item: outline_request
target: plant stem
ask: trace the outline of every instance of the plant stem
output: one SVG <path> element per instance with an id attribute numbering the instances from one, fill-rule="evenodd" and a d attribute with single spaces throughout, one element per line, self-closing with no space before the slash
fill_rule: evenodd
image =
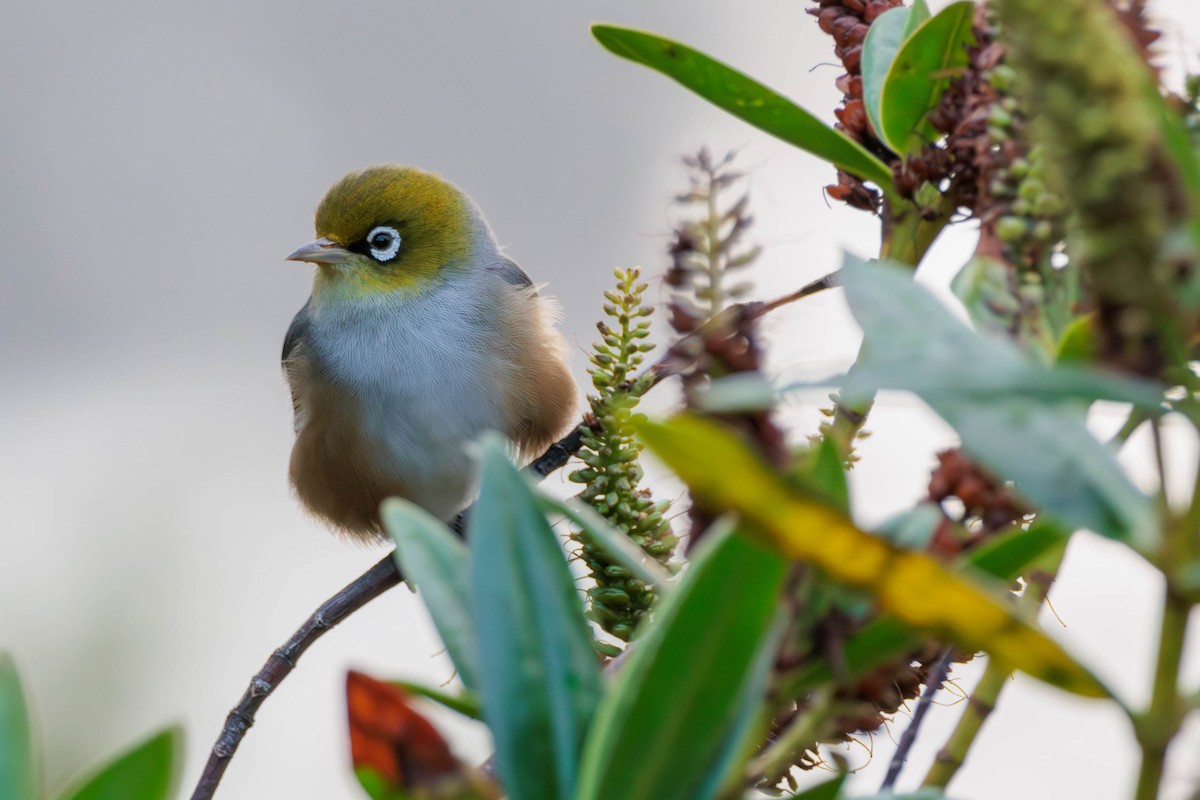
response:
<path id="1" fill-rule="evenodd" d="M 1164 534 L 1157 565 L 1163 574 L 1164 582 L 1160 636 L 1150 704 L 1147 710 L 1133 719 L 1134 730 L 1142 755 L 1135 796 L 1136 800 L 1154 800 L 1158 795 L 1169 745 L 1178 732 L 1186 712 L 1184 699 L 1180 696 L 1178 684 L 1191 604 L 1176 592 L 1171 577 L 1177 562 L 1187 559 L 1194 534 L 1194 512 L 1200 502 L 1200 496 L 1194 496 L 1188 512 L 1178 519 L 1172 519 L 1166 494 L 1167 478 L 1163 451 L 1160 420 L 1154 420 L 1152 424 L 1155 458 L 1160 480 L 1159 498 L 1160 512 Z"/>
<path id="2" fill-rule="evenodd" d="M 924 219 L 919 208 L 911 202 L 890 195 L 884 203 L 880 253 L 880 259 L 889 259 L 916 268 L 926 252 L 949 222 L 952 209 L 947 198 L 942 197 L 937 215 L 930 219 Z M 862 429 L 874 403 L 873 398 L 851 406 L 837 401 L 834 411 L 834 418 L 823 430 L 823 434 L 835 444 L 844 461 L 852 461 L 854 440 Z"/>
<path id="3" fill-rule="evenodd" d="M 705 224 L 708 240 L 708 266 L 710 318 L 716 318 L 723 308 L 725 301 L 725 297 L 722 285 L 722 266 L 720 236 L 721 217 L 717 202 L 717 189 L 715 184 L 710 187 L 707 198 L 707 218 Z"/>
<path id="4" fill-rule="evenodd" d="M 945 788 L 961 768 L 968 752 L 987 718 L 995 708 L 999 698 L 1012 673 L 1011 669 L 990 658 L 985 671 L 969 698 L 967 707 L 944 746 L 938 753 L 922 783 L 923 787 Z"/>
<path id="5" fill-rule="evenodd" d="M 1168 584 L 1164 589 L 1163 612 L 1157 662 L 1150 705 L 1146 712 L 1135 720 L 1135 732 L 1142 751 L 1142 759 L 1135 796 L 1136 800 L 1154 800 L 1158 795 L 1168 746 L 1178 731 L 1184 715 L 1183 703 L 1178 693 L 1178 681 L 1190 607 L 1186 602 L 1176 596 Z"/>
<path id="6" fill-rule="evenodd" d="M 925 219 L 920 208 L 910 201 L 888 202 L 884 204 L 880 259 L 888 259 L 911 266 L 915 269 L 938 236 L 948 223 L 953 209 L 948 198 L 942 195 L 936 213 L 931 219 Z"/>
<path id="7" fill-rule="evenodd" d="M 923 787 L 945 788 L 963 765 L 969 752 L 988 717 L 994 710 L 1001 694 L 1013 672 L 1011 667 L 990 658 L 985 671 L 969 698 L 967 707 L 947 741 L 935 758 L 922 783 Z M 1061 564 L 1065 549 L 1065 543 L 1027 571 L 1025 592 L 1018 601 L 1018 606 L 1032 613 L 1045 601 Z"/>

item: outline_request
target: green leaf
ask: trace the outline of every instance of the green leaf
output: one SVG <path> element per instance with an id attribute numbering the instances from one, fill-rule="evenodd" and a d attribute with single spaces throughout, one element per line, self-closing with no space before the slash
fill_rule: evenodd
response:
<path id="1" fill-rule="evenodd" d="M 761 747 L 771 722 L 768 706 L 765 702 L 780 649 L 781 640 L 793 618 L 786 608 L 778 606 L 771 627 L 763 638 L 739 693 L 737 716 L 718 754 L 704 771 L 705 775 L 696 796 L 703 798 L 732 796 L 745 780 L 743 772 L 745 765 Z"/>
<path id="2" fill-rule="evenodd" d="M 1030 524 L 1027 529 L 1017 528 L 989 540 L 972 550 L 963 561 L 963 565 L 1006 581 L 1011 581 L 1019 577 L 1026 568 L 1038 561 L 1055 547 L 1063 546 L 1070 534 L 1047 520 L 1039 519 Z"/>
<path id="3" fill-rule="evenodd" d="M 1087 363 L 1095 360 L 1100 351 L 1096 318 L 1093 312 L 1076 317 L 1065 329 L 1056 349 L 1055 359 L 1059 364 L 1078 363 Z"/>
<path id="4" fill-rule="evenodd" d="M 789 797 L 788 800 L 837 800 L 842 786 L 847 778 L 847 773 L 842 773 L 832 779 L 816 785 Z"/>
<path id="5" fill-rule="evenodd" d="M 38 795 L 39 779 L 28 710 L 21 684 L 15 665 L 7 653 L 0 652 L 0 798 L 16 800 L 34 800 Z"/>
<path id="6" fill-rule="evenodd" d="M 932 13 L 926 1 L 927 0 L 914 0 L 909 10 L 910 12 L 908 16 L 901 40 L 906 41 L 914 34 L 916 30 L 932 16 Z"/>
<path id="7" fill-rule="evenodd" d="M 1151 409 L 1161 408 L 1163 389 L 1145 381 L 1111 375 L 1080 365 L 1045 365 L 1026 357 L 1008 341 L 976 334 L 957 319 L 931 293 L 911 280 L 910 270 L 887 264 L 867 264 L 848 256 L 841 277 L 851 311 L 864 331 L 863 354 L 843 383 L 842 394 L 851 403 L 882 388 L 914 392 L 959 433 L 964 450 L 1003 479 L 1015 481 L 1017 490 L 1037 507 L 1071 528 L 1087 528 L 1145 551 L 1152 546 L 1157 524 L 1152 500 L 1134 486 L 1116 460 L 1114 454 L 1087 431 L 1079 401 L 1105 399 Z"/>
<path id="8" fill-rule="evenodd" d="M 883 85 L 879 102 L 881 127 L 877 128 L 880 138 L 896 153 L 914 153 L 937 136 L 926 120 L 927 115 L 937 106 L 946 87 L 969 64 L 966 46 L 972 39 L 972 22 L 975 6 L 971 0 L 963 0 L 948 6 L 921 24 L 902 44 L 892 61 Z"/>
<path id="9" fill-rule="evenodd" d="M 850 497 L 843 457 L 837 445 L 829 437 L 823 437 L 800 459 L 794 474 L 797 484 L 847 514 L 850 510 Z"/>
<path id="10" fill-rule="evenodd" d="M 978 330 L 989 333 L 1005 333 L 1012 328 L 1014 320 L 1023 310 L 1020 298 L 1015 296 L 1012 284 L 1012 274 L 1007 263 L 991 255 L 975 254 L 967 261 L 951 281 L 951 290 L 967 312 L 971 324 Z"/>
<path id="11" fill-rule="evenodd" d="M 579 526 L 585 536 L 616 564 L 624 567 L 640 580 L 658 590 L 668 591 L 671 587 L 671 574 L 619 530 L 615 528 L 589 506 L 576 498 L 564 502 L 539 492 L 538 497 L 543 509 L 553 513 L 561 514 Z"/>
<path id="12" fill-rule="evenodd" d="M 474 619 L 472 615 L 470 559 L 466 546 L 445 524 L 411 502 L 398 498 L 389 498 L 381 506 L 381 518 L 385 529 L 396 543 L 395 557 L 401 573 L 419 590 L 442 640 L 464 684 L 469 690 L 478 691 L 480 670 Z"/>
<path id="13" fill-rule="evenodd" d="M 873 182 L 890 192 L 892 187 L 892 172 L 885 164 L 860 145 L 786 98 L 738 71 L 687 46 L 650 33 L 608 25 L 592 25 L 592 33 L 599 42 L 612 53 L 661 72 L 712 103 L 754 126 L 859 177 Z"/>
<path id="14" fill-rule="evenodd" d="M 413 695 L 423 697 L 471 719 L 482 720 L 482 712 L 478 697 L 469 690 L 456 693 L 451 693 L 421 684 L 400 680 L 392 680 L 391 684 Z"/>
<path id="15" fill-rule="evenodd" d="M 1092 675 L 1006 602 L 1000 587 L 987 588 L 975 580 L 954 572 L 925 553 L 903 550 L 858 529 L 844 514 L 799 494 L 734 433 L 710 421 L 691 414 L 679 414 L 666 425 L 644 422 L 638 426 L 643 440 L 689 486 L 698 504 L 712 513 L 737 512 L 752 531 L 790 558 L 808 563 L 834 579 L 869 592 L 882 610 L 913 628 L 971 649 L 985 650 L 1000 661 L 1048 683 L 1085 696 L 1105 697 L 1108 693 Z"/>
<path id="16" fill-rule="evenodd" d="M 930 12 L 924 0 L 919 0 L 910 7 L 900 6 L 889 10 L 875 19 L 871 24 L 863 44 L 861 68 L 863 87 L 863 98 L 870 122 L 876 132 L 882 130 L 880 111 L 884 85 L 896 55 L 903 43 L 919 25 L 930 17 Z"/>
<path id="17" fill-rule="evenodd" d="M 176 728 L 168 728 L 128 750 L 107 763 L 90 776 L 60 795 L 58 800 L 165 800 L 172 795 L 176 779 L 176 760 L 182 747 L 182 733 Z"/>
<path id="18" fill-rule="evenodd" d="M 985 401 L 1016 396 L 1046 403 L 1068 400 L 1121 402 L 1150 410 L 1162 409 L 1163 388 L 1149 381 L 1076 365 L 1050 366 L 1031 359 L 1005 339 L 977 333 L 961 321 L 927 289 L 912 280 L 912 269 L 889 262 L 864 262 L 848 254 L 840 274 L 849 306 L 865 335 L 863 357 L 841 381 L 843 398 L 850 403 L 871 399 L 879 389 L 898 389 L 912 392 L 927 400 L 931 396 Z M 783 391 L 814 386 L 800 383 L 782 387 Z"/>
<path id="19" fill-rule="evenodd" d="M 483 442 L 480 493 L 467 522 L 471 554 L 472 597 L 480 663 L 479 686 L 484 716 L 494 740 L 496 769 L 512 800 L 549 800 L 569 797 L 575 788 L 581 744 L 600 695 L 600 671 L 582 604 L 559 540 L 548 523 L 528 482 L 506 458 L 504 441 L 492 435 Z"/>
<path id="20" fill-rule="evenodd" d="M 703 788 L 714 792 L 719 781 L 705 779 L 737 728 L 746 704 L 760 704 L 762 697 L 748 697 L 745 688 L 759 667 L 762 641 L 770 635 L 787 566 L 786 561 L 739 535 L 711 533 L 672 593 L 661 601 L 653 622 L 633 648 L 601 704 L 586 743 L 577 796 L 578 800 L 704 800 Z"/>
<path id="21" fill-rule="evenodd" d="M 354 767 L 354 773 L 356 778 L 366 794 L 372 800 L 407 800 L 402 793 L 391 785 L 387 778 L 377 771 L 369 767 Z"/>
<path id="22" fill-rule="evenodd" d="M 714 379 L 703 393 L 699 393 L 696 398 L 698 407 L 711 414 L 734 413 L 764 410 L 773 407 L 777 399 L 777 392 L 771 381 L 759 373 L 734 373 Z"/>
<path id="23" fill-rule="evenodd" d="M 1035 522 L 1028 530 L 1017 528 L 976 548 L 956 566 L 956 571 L 984 574 L 1005 581 L 1013 581 L 1029 566 L 1057 547 L 1062 547 L 1066 537 L 1061 531 L 1046 523 Z M 920 646 L 923 640 L 898 619 L 884 615 L 873 620 L 846 642 L 839 656 L 846 674 L 853 678 L 861 677 L 876 668 Z M 811 663 L 789 680 L 787 690 L 798 694 L 833 679 L 835 675 L 829 662 L 823 659 Z"/>

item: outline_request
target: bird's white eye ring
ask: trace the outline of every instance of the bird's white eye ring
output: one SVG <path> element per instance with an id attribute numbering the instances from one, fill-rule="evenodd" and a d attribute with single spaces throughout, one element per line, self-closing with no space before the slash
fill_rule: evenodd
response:
<path id="1" fill-rule="evenodd" d="M 381 262 L 387 262 L 395 258 L 399 251 L 401 243 L 400 233 L 392 226 L 377 226 L 371 230 L 365 239 L 372 257 Z"/>

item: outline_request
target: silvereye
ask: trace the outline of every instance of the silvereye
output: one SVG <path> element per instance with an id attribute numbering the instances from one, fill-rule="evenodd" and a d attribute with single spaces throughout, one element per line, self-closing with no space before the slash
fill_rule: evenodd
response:
<path id="1" fill-rule="evenodd" d="M 380 538 L 379 504 L 390 495 L 406 498 L 448 521 L 468 504 L 474 490 L 473 464 L 467 446 L 485 430 L 502 432 L 522 458 L 538 455 L 568 429 L 576 412 L 577 391 L 565 362 L 566 344 L 554 327 L 554 309 L 517 263 L 505 256 L 477 206 L 467 195 L 441 177 L 414 168 L 390 165 L 350 173 L 330 189 L 314 215 L 317 238 L 286 257 L 317 265 L 311 297 L 292 322 L 283 346 L 283 369 L 291 388 L 296 439 L 290 462 L 290 479 L 301 501 L 313 513 L 354 538 Z"/>

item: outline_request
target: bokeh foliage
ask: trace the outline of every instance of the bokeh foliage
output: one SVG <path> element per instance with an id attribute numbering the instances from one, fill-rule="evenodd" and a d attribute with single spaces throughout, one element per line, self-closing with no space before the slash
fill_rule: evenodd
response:
<path id="1" fill-rule="evenodd" d="M 839 174 L 828 195 L 872 215 L 880 229 L 879 264 L 848 258 L 836 279 L 865 335 L 861 357 L 839 380 L 830 422 L 799 444 L 781 436 L 778 399 L 804 386 L 774 386 L 764 373 L 758 320 L 783 302 L 749 302 L 722 271 L 751 263 L 720 249 L 728 230 L 748 230 L 747 197 L 725 201 L 738 177 L 716 178 L 730 163 L 703 152 L 687 161 L 710 176 L 680 195 L 700 213 L 679 221 L 672 249 L 670 320 L 677 336 L 652 366 L 643 364 L 648 331 L 638 274 L 619 270 L 592 358 L 594 388 L 582 467 L 573 472 L 587 509 L 542 499 L 491 445 L 467 548 L 411 506 L 395 503 L 387 515 L 404 569 L 418 584 L 497 745 L 497 783 L 512 798 L 730 798 L 793 787 L 793 770 L 823 763 L 823 745 L 872 730 L 918 693 L 935 691 L 948 666 L 983 652 L 990 661 L 977 700 L 994 704 L 1011 670 L 1126 710 L 1144 754 L 1135 797 L 1156 797 L 1168 747 L 1194 702 L 1180 695 L 1178 657 L 1189 611 L 1200 595 L 1200 494 L 1178 509 L 1138 488 L 1115 458 L 1117 449 L 1142 425 L 1159 441 L 1167 414 L 1200 425 L 1192 360 L 1197 326 L 1194 258 L 1200 218 L 1195 101 L 1164 89 L 1146 48 L 1154 36 L 1139 2 L 954 2 L 934 14 L 922 0 L 816 0 L 813 12 L 846 69 L 834 125 L 715 58 L 656 34 L 603 24 L 592 29 L 601 46 L 657 71 L 746 122 L 829 163 Z M 1162 572 L 1167 586 L 1157 670 L 1149 708 L 1130 709 L 1032 621 L 1070 536 L 1088 528 L 1128 547 Z M 962 447 L 940 455 L 927 498 L 889 525 L 868 531 L 856 523 L 846 473 L 878 390 L 916 394 L 958 433 Z M 911 279 L 944 228 L 964 220 L 978 224 L 980 245 L 953 284 L 970 324 Z M 642 443 L 689 489 L 687 549 L 670 559 L 668 511 L 642 493 Z M 984 719 L 967 714 L 928 777 L 922 796 L 937 797 L 963 763 Z M 632 407 L 665 374 L 683 375 L 687 411 L 663 421 L 641 420 Z M 580 592 L 546 517 L 566 510 L 592 582 Z M 1130 420 L 1114 442 L 1099 442 L 1085 425 L 1088 407 L 1100 400 L 1124 405 Z M 793 796 L 837 798 L 847 791 L 840 777 Z M 587 641 L 587 614 L 618 640 Z M 1019 604 L 1008 590 L 1018 577 L 1029 588 Z"/>

